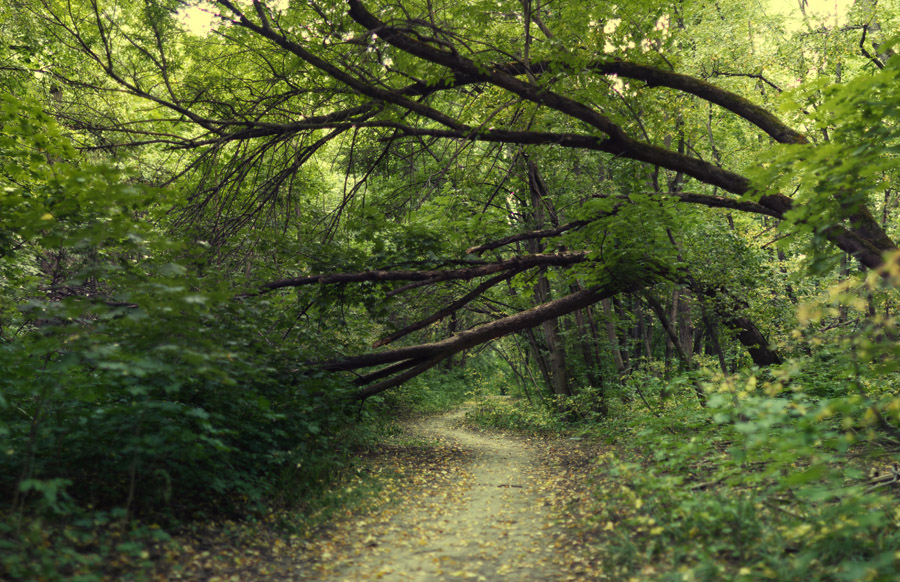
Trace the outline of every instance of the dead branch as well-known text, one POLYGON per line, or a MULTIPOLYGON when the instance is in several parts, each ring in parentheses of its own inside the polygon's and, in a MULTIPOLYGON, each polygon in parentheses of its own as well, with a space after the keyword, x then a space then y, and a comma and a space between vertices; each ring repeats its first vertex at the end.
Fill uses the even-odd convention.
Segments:
POLYGON ((560 266, 569 266, 585 261, 588 253, 583 251, 552 254, 542 254, 530 255, 464 268, 449 270, 376 270, 353 273, 337 273, 314 275, 285 279, 264 284, 256 295, 287 287, 296 287, 317 284, 323 285, 348 283, 406 281, 428 281, 433 283, 454 280, 468 280, 505 271, 520 271, 535 267, 560 266))
POLYGON ((388 344, 417 330, 422 329, 440 320, 458 310, 481 295, 490 288, 512 277, 520 271, 513 269, 492 278, 482 283, 463 297, 430 316, 393 333, 388 336, 377 341, 373 344, 373 348, 377 348, 388 344))

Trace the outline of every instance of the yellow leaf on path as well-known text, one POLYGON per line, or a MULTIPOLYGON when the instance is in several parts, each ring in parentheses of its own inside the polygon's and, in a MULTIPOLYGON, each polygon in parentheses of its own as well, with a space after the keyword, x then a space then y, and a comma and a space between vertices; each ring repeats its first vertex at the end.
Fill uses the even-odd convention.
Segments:
POLYGON ((382 568, 377 572, 375 573, 375 577, 380 579, 381 578, 388 574, 393 573, 393 569, 387 566, 382 568))

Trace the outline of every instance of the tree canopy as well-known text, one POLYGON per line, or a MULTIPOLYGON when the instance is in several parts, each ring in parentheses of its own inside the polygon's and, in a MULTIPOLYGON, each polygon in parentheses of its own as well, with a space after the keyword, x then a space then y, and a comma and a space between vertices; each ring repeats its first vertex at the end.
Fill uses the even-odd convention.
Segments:
MULTIPOLYGON (((444 206, 451 215, 471 217, 459 240, 431 253, 439 261, 466 261, 460 246, 490 249, 497 262, 482 272, 523 268, 504 261, 546 248, 575 248, 587 257, 579 285, 599 283, 609 295, 664 279, 681 282, 692 276, 696 293, 712 294, 715 285, 675 267, 678 251, 665 239, 695 236, 672 218, 686 204, 781 220, 785 231, 809 233, 817 255, 826 240, 870 269, 878 269, 896 245, 875 216, 893 156, 856 140, 841 110, 872 111, 860 124, 885 126, 878 102, 891 101, 882 91, 838 86, 828 94, 796 94, 797 106, 781 119, 776 103, 785 86, 816 73, 816 83, 856 73, 889 92, 892 86, 891 49, 880 36, 885 15, 874 3, 856 3, 845 28, 819 32, 844 45, 838 54, 797 54, 778 42, 785 31, 778 18, 748 13, 748 7, 686 2, 593 7, 532 3, 445 6, 413 3, 212 3, 199 5, 215 17, 210 33, 188 34, 180 2, 127 5, 38 3, 32 20, 66 56, 47 70, 63 97, 60 107, 93 151, 151 152, 156 182, 186 185, 189 196, 179 205, 177 223, 188 224, 221 255, 224 247, 255 245, 242 234, 263 228, 293 230, 307 211, 306 193, 328 155, 344 161, 342 192, 325 201, 304 243, 332 244, 343 222, 363 221, 370 209, 394 223, 416 208, 411 224, 430 220, 423 208, 444 206), (729 50, 742 61, 698 58, 698 48, 725 30, 732 40, 729 50), (658 244, 636 244, 620 231, 634 229, 627 215, 640 216, 658 244), (830 178, 824 168, 833 157, 853 161, 830 178), (372 202, 368 189, 395 193, 372 202), (722 22, 749 21, 746 32, 722 22), (805 172, 818 179, 800 181, 805 172)), ((468 279, 483 275, 465 269, 446 273, 360 274, 357 280, 468 279)), ((756 353, 765 352, 766 340, 748 319, 736 326, 756 353)), ((692 211, 697 221, 727 230, 720 213, 692 211)), ((296 278, 262 282, 266 290, 314 281, 296 278)), ((524 261, 566 264, 583 259, 560 255, 524 261)), ((757 363, 778 362, 774 354, 762 353, 757 363)), ((424 370, 421 360, 406 360, 407 367, 424 370)), ((288 270, 309 269, 309 264, 286 265, 288 270)))
POLYGON ((18 512, 35 496, 58 508, 57 490, 82 502, 148 513, 159 502, 176 514, 207 505, 206 492, 247 499, 271 498, 289 482, 312 488, 338 461, 328 451, 352 438, 355 414, 388 415, 392 388, 476 367, 495 370, 503 392, 514 389, 568 418, 614 419, 617 408, 639 405, 655 416, 676 398, 675 388, 660 388, 658 407, 645 386, 671 383, 714 416, 738 423, 749 413, 715 392, 742 374, 777 394, 807 382, 821 387, 810 398, 846 398, 858 391, 882 433, 896 439, 895 342, 900 61, 894 51, 900 8, 894 1, 857 0, 842 14, 818 13, 803 1, 792 16, 739 0, 634 0, 584 3, 567 0, 11 0, 0 8, 0 363, 0 436, 11 441, 0 467, 18 512), (107 499, 91 497, 103 471, 115 476, 107 499), (296 468, 319 463, 316 478, 295 480, 296 468), (803 378, 818 366, 828 370, 821 385, 803 378), (96 437, 113 453, 103 454, 89 440, 96 437))

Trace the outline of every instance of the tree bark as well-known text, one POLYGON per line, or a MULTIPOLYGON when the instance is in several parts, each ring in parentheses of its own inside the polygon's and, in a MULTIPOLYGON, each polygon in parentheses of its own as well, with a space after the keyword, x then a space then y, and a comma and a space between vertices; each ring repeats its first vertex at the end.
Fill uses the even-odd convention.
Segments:
POLYGON ((588 384, 599 392, 599 400, 595 405, 595 411, 605 417, 608 412, 608 405, 602 375, 600 371, 601 362, 598 351, 598 339, 593 332, 592 327, 588 320, 592 317, 589 308, 574 311, 575 326, 577 331, 581 335, 581 339, 578 343, 580 347, 588 384))
POLYGON ((605 299, 601 302, 604 313, 607 337, 617 372, 620 378, 625 375, 627 371, 619 344, 618 336, 615 323, 616 318, 610 299, 605 299))
POLYGON ((686 356, 689 366, 693 355, 693 343, 694 329, 690 296, 685 293, 681 293, 678 298, 676 323, 678 331, 678 338, 681 352, 686 356))
MULTIPOLYGON (((664 308, 656 298, 647 290, 643 290, 642 294, 653 312, 657 317, 666 334, 668 345, 676 351, 680 361, 684 364, 686 368, 690 369, 690 361, 683 350, 679 339, 671 322, 672 318, 667 315, 664 308)), ((673 293, 673 306, 677 305, 678 295, 677 288, 673 293)), ((672 313, 677 313, 673 307, 672 313)))
MULTIPOLYGON (((566 362, 565 348, 559 332, 559 324, 558 319, 552 318, 541 322, 541 328, 549 353, 549 369, 551 384, 550 386, 554 394, 567 397, 571 395, 569 384, 569 374, 566 362)), ((544 303, 548 301, 550 296, 549 289, 549 282, 544 274, 540 274, 535 286, 535 298, 538 303, 544 303)))
POLYGON ((764 367, 781 364, 783 361, 779 354, 775 350, 771 349, 768 341, 764 335, 749 318, 741 316, 726 318, 723 322, 728 326, 737 331, 737 338, 741 344, 746 347, 754 363, 758 366, 764 367))
POLYGON ((532 350, 533 357, 536 363, 545 387, 551 393, 553 384, 551 369, 546 355, 550 352, 539 341, 533 329, 529 328, 525 332, 532 350))

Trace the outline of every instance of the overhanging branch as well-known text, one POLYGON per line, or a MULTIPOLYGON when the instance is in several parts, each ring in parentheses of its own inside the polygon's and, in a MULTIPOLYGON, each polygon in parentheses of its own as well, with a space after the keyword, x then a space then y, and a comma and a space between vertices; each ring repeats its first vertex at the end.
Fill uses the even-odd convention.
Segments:
POLYGON ((443 309, 435 313, 430 316, 393 333, 388 336, 377 341, 373 345, 374 348, 378 348, 416 331, 424 328, 450 315, 475 299, 489 289, 504 281, 508 280, 520 271, 515 269, 511 269, 492 278, 482 283, 464 296, 443 309))
POLYGON ((567 296, 460 333, 441 341, 388 351, 357 356, 338 361, 322 363, 316 367, 328 371, 342 371, 392 364, 388 369, 375 372, 358 380, 381 380, 387 373, 401 371, 396 375, 369 385, 358 392, 356 397, 363 399, 398 385, 436 365, 440 362, 464 350, 540 324, 545 321, 556 318, 586 307, 621 292, 633 291, 637 288, 637 284, 618 281, 572 293, 567 296))
POLYGON ((534 267, 561 266, 569 266, 586 260, 587 252, 568 252, 564 253, 528 255, 465 268, 445 270, 374 270, 352 273, 337 273, 305 276, 285 279, 264 284, 257 294, 265 293, 281 288, 320 284, 324 285, 333 284, 368 282, 419 281, 439 282, 453 280, 470 280, 478 277, 490 275, 503 271, 520 271, 534 267))

